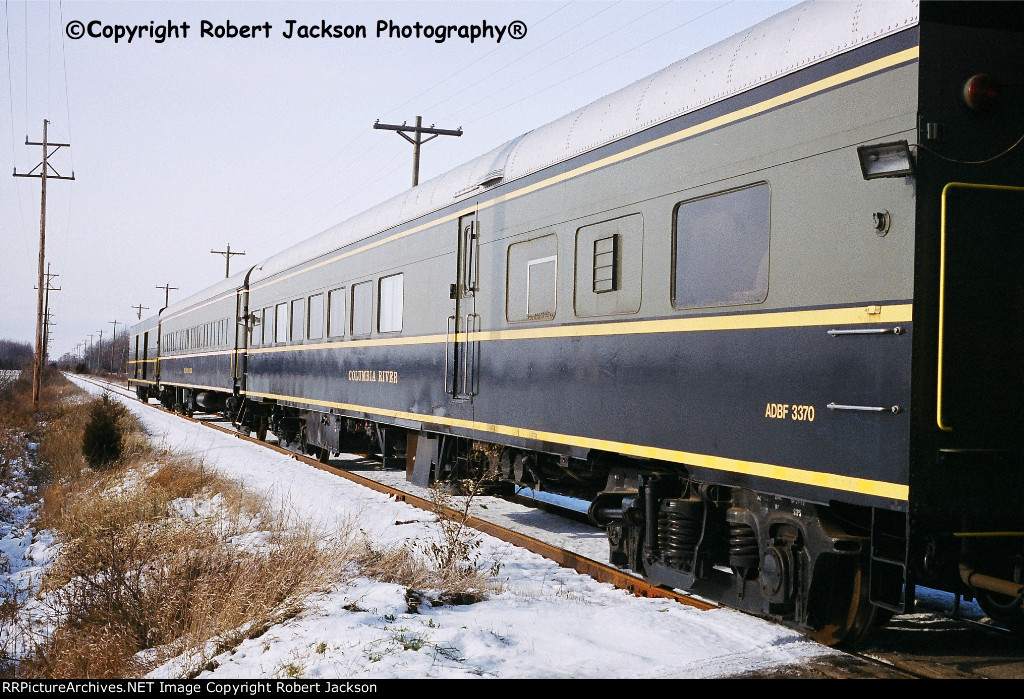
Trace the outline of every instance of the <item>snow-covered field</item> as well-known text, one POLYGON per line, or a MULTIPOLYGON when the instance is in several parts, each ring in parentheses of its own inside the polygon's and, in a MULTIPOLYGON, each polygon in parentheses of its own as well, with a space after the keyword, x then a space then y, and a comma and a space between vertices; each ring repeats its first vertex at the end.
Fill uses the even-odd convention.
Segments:
MULTIPOLYGON (((464 606, 421 607, 418 614, 408 614, 404 587, 364 579, 315 599, 300 615, 215 658, 216 667, 199 677, 263 679, 281 677, 368 679, 409 678, 717 678, 810 661, 837 653, 791 631, 727 609, 703 611, 671 601, 638 598, 482 534, 482 559, 499 564, 499 589, 482 602, 464 606)), ((204 456, 205 464, 251 488, 271 495, 315 524, 330 528, 357 519, 361 528, 380 541, 411 541, 434 535, 433 515, 282 455, 197 424, 148 408, 127 397, 124 401, 160 446, 204 456)), ((0 532, 13 575, 23 584, 47 561, 49 541, 44 532, 0 532)), ((180 677, 182 662, 169 662, 150 673, 153 678, 180 677)), ((94 394, 102 391, 96 385, 76 379, 81 387, 94 394)))

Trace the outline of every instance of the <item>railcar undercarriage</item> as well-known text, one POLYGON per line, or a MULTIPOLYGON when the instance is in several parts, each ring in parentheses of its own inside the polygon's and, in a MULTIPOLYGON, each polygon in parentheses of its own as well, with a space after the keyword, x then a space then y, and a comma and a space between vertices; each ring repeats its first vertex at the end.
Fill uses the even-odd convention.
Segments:
POLYGON ((611 563, 638 573, 654 583, 687 590, 746 612, 794 626, 826 645, 856 644, 872 626, 879 608, 868 602, 867 572, 870 531, 847 520, 841 524, 829 508, 750 491, 696 482, 676 473, 640 473, 625 469, 612 472, 605 490, 596 497, 590 511, 591 518, 607 529, 611 563))
POLYGON ((992 618, 1013 629, 1022 626, 1022 569, 1019 539, 930 539, 919 552, 909 545, 908 514, 838 502, 825 505, 692 480, 682 466, 593 452, 584 459, 482 442, 454 434, 427 433, 353 417, 230 396, 205 396, 166 386, 159 396, 165 407, 188 413, 205 405, 219 406, 238 428, 264 438, 270 429, 282 443, 326 462, 332 453, 380 453, 386 467, 404 468, 410 481, 422 486, 441 481, 458 488, 468 482, 506 493, 519 486, 590 501, 589 518, 607 532, 610 563, 633 571, 655 584, 688 591, 719 603, 796 628, 821 643, 832 646, 856 646, 875 625, 913 607, 915 582, 976 599, 992 618))

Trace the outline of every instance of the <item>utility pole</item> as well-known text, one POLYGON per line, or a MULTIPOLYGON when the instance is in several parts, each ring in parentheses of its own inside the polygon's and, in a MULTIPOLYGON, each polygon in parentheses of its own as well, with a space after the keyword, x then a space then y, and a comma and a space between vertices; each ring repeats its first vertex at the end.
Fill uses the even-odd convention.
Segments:
POLYGON ((42 360, 44 365, 48 354, 48 345, 50 328, 52 324, 48 298, 50 291, 60 291, 61 287, 51 287, 52 278, 56 277, 61 275, 49 273, 50 263, 46 263, 46 283, 44 300, 43 319, 43 323, 44 329, 43 333, 42 360))
POLYGON ((43 119, 43 139, 41 143, 29 142, 26 135, 26 145, 43 146, 42 162, 28 173, 19 174, 14 170, 14 177, 35 177, 41 179, 41 196, 40 241, 38 259, 38 280, 36 342, 33 372, 33 404, 38 404, 40 389, 40 377, 42 369, 42 358, 44 339, 43 320, 44 288, 45 236, 46 202, 46 187, 48 178, 67 180, 74 180, 74 173, 69 177, 61 176, 49 163, 49 157, 62 147, 70 147, 70 144, 48 142, 48 120, 43 119), (52 152, 48 150, 51 146, 55 148, 52 152))
POLYGON ((157 289, 165 289, 165 304, 163 308, 166 308, 169 304, 169 290, 179 290, 175 287, 171 287, 169 283, 162 286, 156 286, 157 289))
POLYGON ((141 316, 142 310, 147 310, 150 308, 139 304, 140 305, 133 306, 131 307, 137 310, 138 314, 138 319, 141 320, 141 316))
POLYGON ((48 357, 49 329, 53 323, 50 318, 49 303, 48 297, 50 291, 60 291, 61 287, 51 287, 51 279, 60 275, 49 273, 50 263, 47 263, 46 284, 44 307, 44 315, 46 322, 46 329, 44 334, 43 357, 43 363, 48 357))
POLYGON ((97 331, 98 335, 98 339, 96 345, 97 369, 103 370, 101 358, 102 359, 101 351, 102 353, 102 345, 103 329, 97 331))
POLYGON ((92 353, 93 338, 93 334, 89 334, 89 345, 88 349, 86 353, 85 359, 87 370, 91 370, 92 368, 90 364, 92 353))
POLYGON ((373 124, 373 129, 393 130, 414 146, 412 181, 412 187, 418 186, 421 145, 435 138, 440 135, 459 136, 463 133, 461 127, 455 130, 436 128, 432 125, 428 127, 422 127, 422 116, 416 116, 415 126, 408 126, 404 121, 402 125, 382 124, 378 120, 373 124), (422 138, 422 134, 433 134, 427 138, 422 138), (414 133, 413 137, 406 135, 406 131, 414 133))
POLYGON ((227 279, 230 275, 230 258, 234 255, 245 255, 245 252, 231 252, 230 244, 228 244, 225 251, 210 250, 212 254, 220 254, 225 256, 226 260, 225 276, 227 279))
POLYGON ((110 322, 114 325, 111 343, 111 371, 115 371, 116 366, 114 360, 114 356, 116 341, 116 328, 120 321, 115 320, 110 322))
POLYGON ((48 310, 45 320, 46 331, 44 339, 44 348, 43 355, 45 364, 48 357, 48 348, 49 342, 52 338, 52 328, 57 325, 53 320, 51 315, 48 310))

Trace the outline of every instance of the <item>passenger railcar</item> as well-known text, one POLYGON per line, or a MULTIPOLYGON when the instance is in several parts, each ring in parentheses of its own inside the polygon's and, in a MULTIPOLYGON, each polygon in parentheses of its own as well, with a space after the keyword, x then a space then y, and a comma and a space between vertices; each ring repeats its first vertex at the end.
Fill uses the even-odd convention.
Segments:
MULTIPOLYGON (((226 400, 237 392, 239 335, 244 335, 244 328, 239 332, 240 297, 247 272, 243 272, 161 310, 157 330, 159 354, 156 370, 159 374, 157 386, 140 381, 137 390, 139 397, 156 397, 165 407, 193 414, 194 410, 219 411, 226 409, 226 400)), ((133 330, 134 337, 143 337, 142 344, 153 343, 152 318, 142 324, 142 332, 133 330)))
POLYGON ((134 385, 138 397, 143 400, 147 400, 151 392, 156 392, 158 385, 157 363, 159 348, 159 315, 154 315, 130 327, 129 359, 127 363, 126 370, 130 384, 134 385))
MULTIPOLYGON (((880 619, 912 607, 916 583, 975 597, 1005 623, 1020 624, 1024 413, 1024 189, 1021 3, 822 2, 802 4, 270 258, 197 298, 196 307, 238 310, 239 333, 229 354, 202 383, 171 379, 162 344, 160 383, 191 391, 214 390, 245 430, 267 429, 324 457, 370 432, 386 457, 404 457, 416 482, 493 470, 510 482, 589 498, 592 518, 607 529, 611 561, 665 585, 686 589, 800 628, 827 644, 856 643, 880 619)), ((186 323, 182 309, 160 315, 162 338, 167 323, 186 323)))

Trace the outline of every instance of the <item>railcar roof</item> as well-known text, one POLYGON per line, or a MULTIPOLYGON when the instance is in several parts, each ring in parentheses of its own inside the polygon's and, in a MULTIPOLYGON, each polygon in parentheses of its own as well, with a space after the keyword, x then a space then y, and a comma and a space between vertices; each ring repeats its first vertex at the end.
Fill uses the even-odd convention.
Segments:
POLYGON ((129 335, 132 336, 157 327, 159 320, 159 314, 154 314, 137 322, 129 327, 129 335))
POLYGON ((254 283, 436 210, 480 191, 482 183, 500 178, 501 183, 513 181, 586 152, 722 100, 917 24, 919 16, 919 0, 893 0, 882 2, 826 1, 800 4, 548 124, 520 136, 467 163, 430 180, 265 260, 254 269, 250 282, 254 283))
POLYGON ((250 266, 237 273, 201 291, 191 295, 164 308, 159 314, 160 320, 165 321, 186 310, 195 306, 234 292, 244 285, 246 275, 248 275, 252 267, 250 266))

